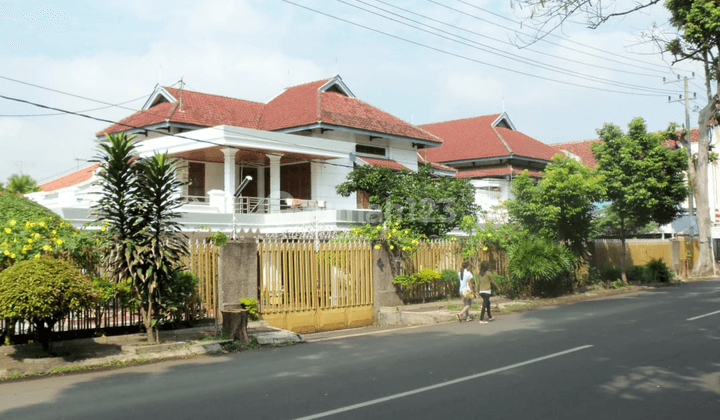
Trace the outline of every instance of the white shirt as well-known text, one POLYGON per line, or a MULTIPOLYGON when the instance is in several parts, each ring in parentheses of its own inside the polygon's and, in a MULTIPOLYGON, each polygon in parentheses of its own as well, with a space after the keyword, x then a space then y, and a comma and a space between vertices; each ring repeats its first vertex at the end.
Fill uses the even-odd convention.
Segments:
POLYGON ((460 285, 459 290, 460 294, 462 295, 464 291, 470 288, 470 281, 473 277, 471 273, 463 268, 462 272, 458 272, 458 277, 460 281, 460 285))

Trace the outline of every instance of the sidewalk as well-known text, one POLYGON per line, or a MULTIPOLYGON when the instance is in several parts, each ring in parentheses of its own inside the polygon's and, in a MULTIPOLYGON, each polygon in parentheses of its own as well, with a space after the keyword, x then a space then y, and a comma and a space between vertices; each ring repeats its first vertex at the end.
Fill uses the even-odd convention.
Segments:
MULTIPOLYGON (((414 304, 395 307, 381 307, 378 316, 378 325, 423 325, 455 321, 457 321, 456 314, 459 312, 463 305, 462 299, 451 300, 420 304, 414 304)), ((525 301, 513 301, 500 296, 493 296, 491 299, 491 311, 501 312, 507 305, 516 305, 521 306, 528 303, 525 301)), ((480 315, 480 307, 476 310, 471 310, 469 314, 478 319, 480 315)), ((482 299, 473 299, 474 305, 482 305, 482 299)))
MULTIPOLYGON (((221 344, 232 340, 198 341, 203 337, 216 334, 214 326, 160 332, 160 344, 149 345, 144 334, 138 334, 60 341, 52 343, 52 351, 57 357, 47 357, 38 344, 7 346, 0 346, 0 379, 10 377, 30 375, 53 371, 57 372, 77 370, 87 367, 110 367, 127 363, 172 358, 179 358, 221 352, 221 344)), ((248 322, 248 333, 250 337, 255 337, 260 345, 282 344, 289 342, 304 342, 304 337, 296 333, 268 326, 266 321, 248 322)))

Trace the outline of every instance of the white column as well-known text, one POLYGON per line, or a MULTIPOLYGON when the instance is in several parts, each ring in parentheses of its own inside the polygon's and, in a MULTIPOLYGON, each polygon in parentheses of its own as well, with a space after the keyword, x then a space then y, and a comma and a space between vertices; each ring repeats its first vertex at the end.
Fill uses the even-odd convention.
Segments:
MULTIPOLYGON (((260 198, 265 198, 265 167, 260 165, 257 169, 257 196, 260 198)), ((263 164, 264 166, 264 161, 263 164)))
POLYGON ((234 213, 234 192, 236 187, 235 182, 236 177, 235 162, 235 156, 237 152, 237 149, 231 148, 224 148, 220 150, 224 153, 224 180, 225 202, 225 213, 234 213))
POLYGON ((280 209, 280 160, 282 155, 278 154, 274 154, 272 155, 268 155, 270 162, 270 213, 279 213, 280 209))

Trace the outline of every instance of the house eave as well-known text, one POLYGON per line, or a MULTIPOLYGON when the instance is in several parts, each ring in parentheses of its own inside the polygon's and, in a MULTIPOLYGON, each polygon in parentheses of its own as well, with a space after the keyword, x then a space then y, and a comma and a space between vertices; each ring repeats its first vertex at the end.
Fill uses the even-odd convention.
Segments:
POLYGON ((292 127, 276 130, 274 132, 286 133, 290 134, 302 131, 317 129, 331 130, 352 133, 374 137, 378 137, 409 142, 420 145, 434 147, 439 147, 443 143, 423 139, 401 136, 361 129, 324 123, 320 122, 307 125, 292 127))

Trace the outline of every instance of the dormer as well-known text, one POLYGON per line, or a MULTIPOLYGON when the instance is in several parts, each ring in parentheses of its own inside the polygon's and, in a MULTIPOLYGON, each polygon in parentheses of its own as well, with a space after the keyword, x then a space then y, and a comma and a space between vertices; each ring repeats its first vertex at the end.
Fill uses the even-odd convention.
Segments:
POLYGON ((146 110, 158 104, 163 102, 176 103, 178 99, 176 99, 161 86, 157 84, 145 104, 143 105, 142 110, 146 110))

